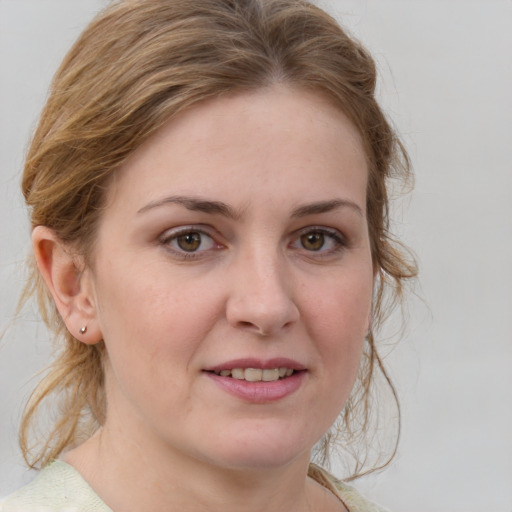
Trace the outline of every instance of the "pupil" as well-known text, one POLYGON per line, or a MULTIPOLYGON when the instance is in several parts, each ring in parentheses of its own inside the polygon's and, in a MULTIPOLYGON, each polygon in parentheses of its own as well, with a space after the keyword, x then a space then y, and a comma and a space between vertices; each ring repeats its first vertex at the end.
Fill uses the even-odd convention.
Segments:
POLYGON ((180 235, 177 240, 178 245, 181 249, 185 251, 190 252, 194 251, 198 249, 201 243, 201 238, 200 234, 196 232, 191 232, 193 233, 189 233, 182 235, 180 235))
POLYGON ((324 235, 321 233, 310 233, 302 236, 301 239, 302 243, 305 248, 309 250, 316 251, 320 250, 324 244, 324 235))

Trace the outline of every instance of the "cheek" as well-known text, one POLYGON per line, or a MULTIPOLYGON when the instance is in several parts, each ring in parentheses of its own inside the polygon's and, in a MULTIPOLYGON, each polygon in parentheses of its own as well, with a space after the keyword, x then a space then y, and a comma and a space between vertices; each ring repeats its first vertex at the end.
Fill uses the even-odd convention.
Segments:
POLYGON ((344 279, 333 279, 322 287, 311 294, 309 301, 311 314, 315 316, 318 327, 335 337, 351 339, 366 335, 369 324, 373 290, 373 276, 367 272, 358 275, 348 276, 344 279))
POLYGON ((373 287, 373 278, 365 273, 359 278, 355 277, 341 282, 335 281, 323 290, 323 294, 318 291, 311 299, 309 311, 309 324, 313 330, 312 337, 316 340, 319 352, 324 362, 324 367, 328 374, 331 381, 336 381, 339 386, 351 388, 359 368, 364 340, 368 331, 373 287))
POLYGON ((221 302, 210 288, 198 286, 191 287, 188 281, 184 282, 176 275, 166 277, 166 272, 159 272, 154 265, 151 269, 137 269, 128 279, 115 269, 103 273, 98 280, 101 284, 98 295, 99 316, 105 343, 113 365, 118 366, 132 364, 142 372, 145 364, 146 371, 153 372, 165 362, 167 368, 180 367, 186 364, 218 316, 221 302))

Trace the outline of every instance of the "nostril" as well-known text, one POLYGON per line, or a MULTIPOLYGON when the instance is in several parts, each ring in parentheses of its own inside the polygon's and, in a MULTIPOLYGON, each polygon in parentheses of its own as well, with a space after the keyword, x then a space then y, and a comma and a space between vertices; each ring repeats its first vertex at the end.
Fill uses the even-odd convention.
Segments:
POLYGON ((247 321, 239 321, 237 324, 239 328, 257 333, 262 336, 266 336, 270 333, 268 331, 262 327, 259 327, 254 323, 247 321))
POLYGON ((297 307, 290 297, 282 295, 275 295, 267 300, 247 294, 230 297, 226 305, 226 318, 230 325, 246 332, 256 333, 262 336, 269 336, 293 326, 300 316, 297 307))
POLYGON ((249 328, 256 329, 260 330, 252 323, 247 321, 239 321, 238 323, 239 327, 244 328, 249 328))

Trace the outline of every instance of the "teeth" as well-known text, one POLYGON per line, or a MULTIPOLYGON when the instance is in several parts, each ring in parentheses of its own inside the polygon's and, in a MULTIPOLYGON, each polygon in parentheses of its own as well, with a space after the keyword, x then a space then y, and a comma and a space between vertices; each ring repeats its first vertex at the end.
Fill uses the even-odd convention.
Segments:
POLYGON ((282 367, 278 368, 268 369, 246 368, 247 369, 239 368, 221 370, 218 375, 225 377, 229 377, 229 376, 238 380, 245 380, 249 382, 258 382, 262 381, 267 382, 272 382, 287 377, 289 377, 293 374, 294 370, 286 367, 282 367))
POLYGON ((245 369, 245 380, 251 382, 257 382, 262 380, 263 370, 259 369, 258 369, 249 368, 245 369))
POLYGON ((231 376, 236 379, 240 380, 244 380, 245 378, 245 374, 244 369, 240 369, 236 368, 238 369, 232 369, 231 372, 231 376))
POLYGON ((279 379, 279 370, 280 369, 277 368, 273 369, 267 369, 263 370, 262 375, 262 380, 267 382, 276 381, 279 379))

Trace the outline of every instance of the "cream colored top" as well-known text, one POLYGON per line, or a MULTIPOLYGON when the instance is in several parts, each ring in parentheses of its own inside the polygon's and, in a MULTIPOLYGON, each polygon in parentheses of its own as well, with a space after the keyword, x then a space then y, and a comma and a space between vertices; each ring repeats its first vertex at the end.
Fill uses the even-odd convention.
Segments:
MULTIPOLYGON (((42 470, 31 483, 23 487, 0 502, 0 512, 113 512, 110 508, 101 500, 88 484, 73 467, 62 461, 57 460, 51 463, 42 470)), ((367 500, 352 487, 336 479, 324 470, 317 466, 312 464, 309 470, 309 476, 334 493, 343 503, 350 512, 386 512, 385 510, 367 500)))

